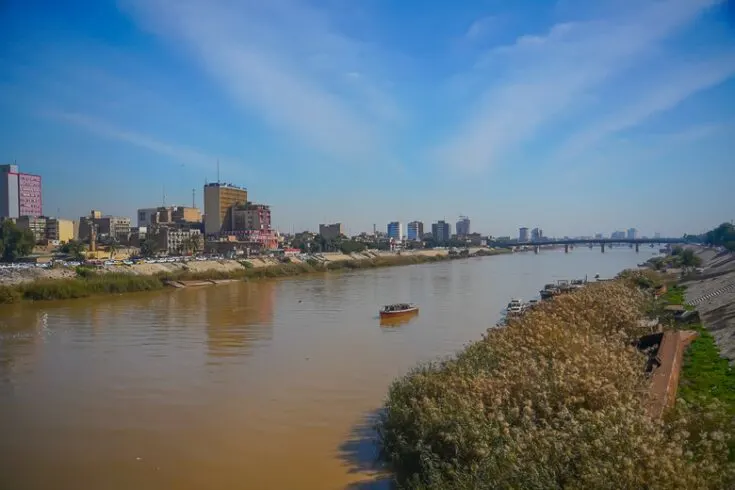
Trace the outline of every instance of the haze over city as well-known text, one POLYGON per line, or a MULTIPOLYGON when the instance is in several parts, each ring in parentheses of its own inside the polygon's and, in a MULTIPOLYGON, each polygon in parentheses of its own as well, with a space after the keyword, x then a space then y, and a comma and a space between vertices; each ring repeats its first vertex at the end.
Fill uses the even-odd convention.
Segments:
POLYGON ((17 163, 24 171, 44 176, 44 212, 74 219, 96 208, 113 215, 135 216, 136 209, 166 204, 190 205, 194 188, 200 208, 202 184, 216 180, 219 160, 221 180, 247 187, 254 201, 271 204, 274 224, 282 231, 316 230, 319 223, 343 222, 354 234, 392 221, 455 221, 460 214, 471 216, 473 229, 486 234, 515 236, 519 226, 541 227, 551 236, 590 235, 635 227, 644 235, 674 236, 703 231, 732 218, 735 205, 729 193, 735 180, 735 103, 733 15, 726 3, 708 0, 511 2, 471 1, 457 5, 443 2, 329 1, 209 2, 205 1, 125 0, 118 2, 10 2, 0 5, 0 30, 2 34, 0 163, 17 163))

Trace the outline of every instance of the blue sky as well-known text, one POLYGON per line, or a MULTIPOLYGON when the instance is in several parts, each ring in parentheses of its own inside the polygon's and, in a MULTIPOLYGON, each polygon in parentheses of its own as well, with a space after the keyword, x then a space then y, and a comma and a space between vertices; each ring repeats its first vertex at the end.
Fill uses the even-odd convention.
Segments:
POLYGON ((252 201, 271 204, 275 224, 283 231, 317 228, 318 223, 342 221, 353 234, 393 220, 456 220, 461 213, 471 216, 474 231, 498 235, 515 234, 518 226, 540 226, 550 235, 580 235, 636 227, 644 234, 697 232, 735 217, 735 12, 725 3, 712 0, 405 1, 371 0, 200 0, 42 1, 5 0, 0 6, 0 162, 16 161, 23 171, 43 174, 45 214, 76 217, 92 208, 133 217, 136 208, 161 204, 164 187, 168 204, 189 204, 193 187, 200 205, 203 182, 216 180, 216 161, 220 161, 221 179, 248 187, 252 201))

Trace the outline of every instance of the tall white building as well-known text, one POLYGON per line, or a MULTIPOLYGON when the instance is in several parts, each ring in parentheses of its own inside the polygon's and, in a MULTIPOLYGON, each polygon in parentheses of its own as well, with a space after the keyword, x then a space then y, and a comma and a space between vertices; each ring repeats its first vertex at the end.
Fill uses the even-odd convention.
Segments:
POLYGON ((404 236, 401 222, 390 222, 387 226, 387 231, 388 237, 393 239, 399 241, 403 240, 404 236))
POLYGON ((465 216, 460 216, 459 220, 456 224, 456 234, 461 237, 466 236, 470 234, 470 219, 465 216))

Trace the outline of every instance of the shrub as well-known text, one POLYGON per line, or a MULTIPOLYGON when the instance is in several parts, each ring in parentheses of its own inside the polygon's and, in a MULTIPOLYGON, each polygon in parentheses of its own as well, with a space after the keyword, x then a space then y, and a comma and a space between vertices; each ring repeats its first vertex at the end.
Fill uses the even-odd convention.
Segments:
POLYGON ((734 468, 716 452, 726 450, 724 428, 708 427, 717 439, 709 446, 696 441, 712 439, 702 432, 686 433, 688 417, 682 416, 666 426, 649 418, 645 409, 648 382, 644 373, 645 356, 629 345, 631 340, 646 333, 637 324, 646 303, 645 294, 621 281, 592 285, 539 306, 506 328, 492 330, 481 340, 470 345, 453 359, 420 367, 392 384, 378 428, 383 458, 394 471, 398 482, 406 488, 467 489, 521 488, 726 488, 734 468))
POLYGON ((21 300, 22 296, 18 288, 12 286, 8 286, 0 285, 0 304, 8 304, 15 303, 21 300))

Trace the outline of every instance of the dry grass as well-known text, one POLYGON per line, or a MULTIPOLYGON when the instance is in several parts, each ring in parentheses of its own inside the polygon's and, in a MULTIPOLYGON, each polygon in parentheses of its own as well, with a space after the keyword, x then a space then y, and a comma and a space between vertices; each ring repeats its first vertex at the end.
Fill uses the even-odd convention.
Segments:
POLYGON ((392 385, 379 429, 384 457, 395 472, 398 482, 406 488, 536 488, 540 489, 559 488, 657 488, 666 489, 727 488, 733 481, 733 466, 727 462, 728 428, 719 423, 692 432, 692 410, 679 409, 664 422, 651 420, 644 409, 649 386, 644 374, 645 357, 630 345, 632 340, 645 333, 637 324, 647 303, 646 294, 622 281, 594 285, 546 304, 504 329, 490 331, 484 339, 469 346, 452 361, 420 367, 392 385))

